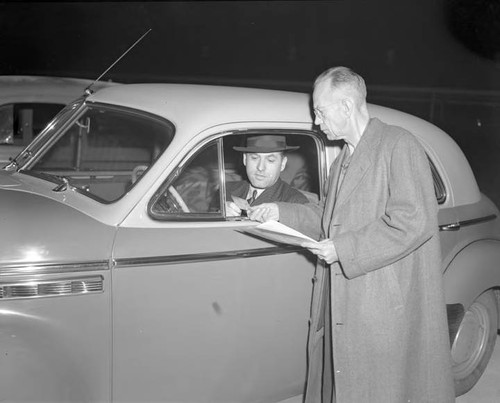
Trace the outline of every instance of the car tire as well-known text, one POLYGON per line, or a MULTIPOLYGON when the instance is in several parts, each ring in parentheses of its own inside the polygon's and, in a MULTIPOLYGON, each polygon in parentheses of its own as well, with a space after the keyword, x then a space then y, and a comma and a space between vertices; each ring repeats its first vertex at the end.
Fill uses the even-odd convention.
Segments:
POLYGON ((488 290, 479 296, 469 307, 465 313, 455 337, 453 341, 451 350, 453 366, 453 373, 455 381, 455 392, 456 396, 462 395, 469 391, 477 382, 483 373, 490 359, 493 352, 497 336, 498 320, 498 304, 495 292, 494 290, 488 290))

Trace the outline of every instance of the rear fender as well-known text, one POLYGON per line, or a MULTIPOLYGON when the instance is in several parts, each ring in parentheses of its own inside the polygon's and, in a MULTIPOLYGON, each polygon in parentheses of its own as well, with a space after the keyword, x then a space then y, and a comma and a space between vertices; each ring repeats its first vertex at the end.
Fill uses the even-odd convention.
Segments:
POLYGON ((494 240, 479 240, 468 245, 460 251, 450 263, 446 269, 443 277, 444 283, 445 300, 448 305, 453 304, 461 304, 465 310, 469 307, 476 298, 485 291, 492 288, 500 288, 500 241, 494 240))

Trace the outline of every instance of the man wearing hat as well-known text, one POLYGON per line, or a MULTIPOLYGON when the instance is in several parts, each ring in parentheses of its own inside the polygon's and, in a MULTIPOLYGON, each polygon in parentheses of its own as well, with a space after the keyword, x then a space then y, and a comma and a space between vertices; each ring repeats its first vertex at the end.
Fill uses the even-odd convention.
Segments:
POLYGON ((259 204, 280 201, 303 204, 308 202, 307 197, 302 193, 285 182, 280 177, 280 173, 285 169, 287 161, 286 151, 297 150, 299 146, 287 146, 285 136, 279 135, 259 135, 246 137, 246 147, 232 147, 237 151, 243 152, 243 164, 245 165, 248 181, 228 182, 226 188, 226 210, 228 216, 241 216, 241 210, 232 200, 233 195, 247 200, 251 207, 259 204))

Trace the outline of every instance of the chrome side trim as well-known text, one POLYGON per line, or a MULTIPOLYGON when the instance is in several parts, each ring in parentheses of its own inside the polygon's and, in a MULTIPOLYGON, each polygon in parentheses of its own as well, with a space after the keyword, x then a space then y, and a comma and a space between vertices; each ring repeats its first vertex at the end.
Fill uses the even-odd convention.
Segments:
POLYGON ((463 227, 479 224, 490 221, 494 220, 498 217, 497 216, 496 214, 492 214, 487 216, 467 220, 459 221, 455 223, 444 224, 439 226, 439 230, 442 231, 456 231, 463 227))
POLYGON ((94 276, 92 277, 76 278, 55 280, 37 281, 24 281, 8 283, 0 283, 0 300, 48 297, 76 295, 95 293, 101 293, 104 291, 103 284, 103 276, 94 276))
POLYGON ((163 265, 180 264, 201 262, 226 260, 257 257, 291 253, 304 251, 304 249, 300 247, 288 245, 284 246, 233 251, 216 252, 191 254, 185 254, 165 256, 158 256, 131 258, 116 258, 114 267, 118 268, 153 265, 163 265))
POLYGON ((490 215, 469 220, 459 221, 459 225, 462 227, 466 226, 473 225, 489 221, 495 220, 497 217, 497 215, 493 214, 490 215))
POLYGON ((80 272, 96 271, 109 270, 110 266, 108 260, 101 260, 103 261, 85 262, 59 263, 44 264, 36 263, 15 263, 0 265, 0 276, 28 275, 43 274, 62 274, 80 272))

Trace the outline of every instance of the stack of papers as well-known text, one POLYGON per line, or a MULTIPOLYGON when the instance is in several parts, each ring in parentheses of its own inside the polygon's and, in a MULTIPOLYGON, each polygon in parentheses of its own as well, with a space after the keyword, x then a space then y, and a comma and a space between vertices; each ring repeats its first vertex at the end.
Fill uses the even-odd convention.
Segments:
POLYGON ((315 240, 283 224, 276 221, 268 221, 257 226, 244 229, 243 231, 259 237, 278 242, 292 245, 301 246, 302 243, 306 241, 312 242, 316 242, 315 240))

